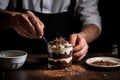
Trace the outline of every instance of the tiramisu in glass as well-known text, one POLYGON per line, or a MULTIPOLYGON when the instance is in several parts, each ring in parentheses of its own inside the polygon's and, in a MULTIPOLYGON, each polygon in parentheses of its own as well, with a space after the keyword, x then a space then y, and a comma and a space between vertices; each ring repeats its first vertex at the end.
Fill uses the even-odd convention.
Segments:
POLYGON ((49 41, 48 48, 48 54, 49 52, 48 59, 48 68, 51 69, 64 69, 70 67, 71 67, 72 63, 72 56, 73 48, 71 44, 66 40, 64 38, 60 37, 61 38, 56 38, 56 39, 50 42, 49 41))

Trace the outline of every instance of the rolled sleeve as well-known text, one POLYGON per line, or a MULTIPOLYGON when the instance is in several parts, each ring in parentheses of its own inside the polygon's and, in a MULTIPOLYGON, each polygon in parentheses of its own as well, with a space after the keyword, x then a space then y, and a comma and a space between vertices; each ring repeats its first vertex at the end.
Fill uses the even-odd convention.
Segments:
POLYGON ((9 3, 9 0, 0 0, 0 9, 6 9, 9 3))
POLYGON ((78 0, 80 1, 78 7, 78 14, 81 14, 80 20, 83 22, 83 27, 90 24, 95 24, 99 29, 101 33, 101 28, 102 30, 101 25, 101 18, 99 14, 98 7, 98 0, 80 0, 82 1, 78 0))

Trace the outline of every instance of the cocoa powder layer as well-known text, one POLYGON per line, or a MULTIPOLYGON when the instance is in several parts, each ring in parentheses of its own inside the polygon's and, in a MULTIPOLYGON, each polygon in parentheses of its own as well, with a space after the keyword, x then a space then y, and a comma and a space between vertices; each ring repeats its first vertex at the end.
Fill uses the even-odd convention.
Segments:
POLYGON ((59 61, 56 62, 52 61, 48 61, 49 64, 54 66, 50 68, 55 69, 64 69, 72 66, 72 60, 68 63, 67 64, 64 60, 63 62, 59 61))
POLYGON ((49 53, 48 57, 51 58, 56 59, 63 58, 67 58, 72 56, 72 50, 68 56, 66 53, 64 54, 57 53, 59 54, 53 53, 49 53))

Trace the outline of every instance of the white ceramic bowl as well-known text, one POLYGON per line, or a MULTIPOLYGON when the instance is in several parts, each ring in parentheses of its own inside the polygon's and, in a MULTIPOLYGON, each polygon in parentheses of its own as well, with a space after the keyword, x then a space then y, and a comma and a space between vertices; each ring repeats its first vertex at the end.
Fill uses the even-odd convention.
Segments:
POLYGON ((4 51, 0 51, 0 67, 11 70, 15 70, 21 67, 22 67, 26 60, 27 56, 27 52, 19 50, 6 50, 4 51))

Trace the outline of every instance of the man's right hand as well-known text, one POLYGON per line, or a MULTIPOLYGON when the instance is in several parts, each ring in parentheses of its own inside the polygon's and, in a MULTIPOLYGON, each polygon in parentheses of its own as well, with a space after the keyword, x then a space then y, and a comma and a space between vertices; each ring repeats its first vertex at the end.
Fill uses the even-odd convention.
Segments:
POLYGON ((44 30, 43 32, 44 27, 44 23, 43 25, 42 21, 40 21, 40 19, 34 15, 31 11, 28 11, 21 13, 14 16, 12 22, 13 25, 15 30, 16 30, 17 33, 27 38, 35 39, 38 38, 42 38, 43 34, 44 36, 44 30))

